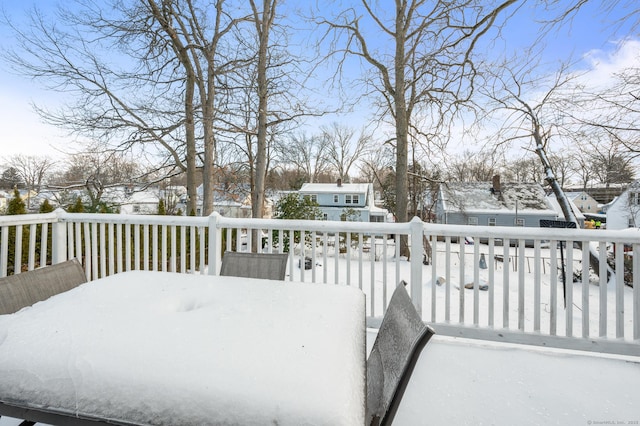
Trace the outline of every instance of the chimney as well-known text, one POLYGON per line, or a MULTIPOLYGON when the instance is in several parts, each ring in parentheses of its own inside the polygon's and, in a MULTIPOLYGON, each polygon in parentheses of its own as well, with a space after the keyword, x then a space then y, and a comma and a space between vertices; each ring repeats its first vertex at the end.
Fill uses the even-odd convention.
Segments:
POLYGON ((337 181, 337 185, 338 187, 342 187, 342 180, 340 177, 337 181))
POLYGON ((493 176, 492 185, 492 193, 500 193, 501 190, 500 175, 495 175, 493 176))

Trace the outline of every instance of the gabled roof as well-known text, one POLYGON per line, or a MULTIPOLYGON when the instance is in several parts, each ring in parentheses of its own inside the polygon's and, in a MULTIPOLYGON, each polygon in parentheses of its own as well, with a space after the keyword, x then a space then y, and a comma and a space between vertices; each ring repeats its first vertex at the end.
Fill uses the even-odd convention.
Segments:
POLYGON ((339 186, 337 183, 304 183, 298 192, 303 193, 329 193, 333 194, 340 193, 351 193, 349 194, 357 193, 366 194, 368 191, 371 184, 367 183, 343 183, 339 186))
POLYGON ((493 186, 491 182, 468 182, 464 183, 453 182, 440 184, 440 189, 444 209, 450 211, 479 211, 496 212, 501 211, 505 212, 519 210, 517 211, 543 212, 547 213, 553 211, 546 199, 546 195, 541 185, 534 183, 501 183, 501 191, 492 191, 493 186))

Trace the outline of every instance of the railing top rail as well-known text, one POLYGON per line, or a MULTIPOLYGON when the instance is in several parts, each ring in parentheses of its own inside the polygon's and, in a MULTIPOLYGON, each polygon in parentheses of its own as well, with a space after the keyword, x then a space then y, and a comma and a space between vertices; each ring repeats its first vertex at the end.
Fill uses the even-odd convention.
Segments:
POLYGON ((606 230, 551 228, 519 227, 491 226, 458 225, 454 226, 443 224, 424 223, 424 234, 451 237, 467 236, 471 237, 503 239, 550 240, 592 241, 613 242, 623 242, 629 244, 640 244, 640 228, 631 228, 620 230, 606 230), (548 234, 552 233, 553 238, 548 234))
POLYGON ((56 222, 58 220, 58 216, 56 212, 49 213, 34 214, 12 215, 0 215, 0 226, 13 226, 24 225, 39 224, 56 222))
POLYGON ((62 222, 78 222, 101 223, 135 224, 187 226, 208 226, 208 217, 186 216, 150 215, 133 215, 111 214, 83 213, 68 213, 64 212, 60 214, 59 219, 62 222))
POLYGON ((300 230, 325 232, 329 233, 338 232, 360 232, 366 234, 407 234, 410 230, 410 223, 357 222, 345 221, 300 220, 230 218, 218 216, 217 221, 217 228, 223 228, 230 227, 238 228, 261 229, 278 229, 299 231, 300 230))

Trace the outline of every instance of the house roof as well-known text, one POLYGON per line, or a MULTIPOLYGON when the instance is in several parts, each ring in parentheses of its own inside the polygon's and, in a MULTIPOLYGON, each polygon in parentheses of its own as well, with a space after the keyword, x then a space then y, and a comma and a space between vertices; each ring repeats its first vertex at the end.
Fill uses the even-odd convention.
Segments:
POLYGON ((339 186, 335 183, 304 183, 298 192, 305 193, 333 193, 331 194, 340 193, 367 193, 371 184, 367 183, 344 183, 339 186))
POLYGON ((452 182, 441 184, 440 189, 444 209, 451 211, 485 211, 490 212, 505 211, 515 211, 516 207, 519 211, 542 212, 548 213, 554 211, 547 201, 545 193, 541 185, 534 183, 501 183, 501 191, 492 191, 493 186, 491 182, 452 182))

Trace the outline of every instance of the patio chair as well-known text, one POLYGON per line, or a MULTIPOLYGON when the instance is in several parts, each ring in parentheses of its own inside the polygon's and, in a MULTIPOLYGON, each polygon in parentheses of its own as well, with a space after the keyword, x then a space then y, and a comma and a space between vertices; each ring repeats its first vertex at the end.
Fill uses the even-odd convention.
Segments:
POLYGON ((417 361, 422 350, 434 333, 432 329, 423 323, 414 306, 405 288, 406 283, 402 281, 393 294, 383 319, 367 362, 367 382, 366 425, 390 425, 396 413, 417 361))
POLYGON ((76 258, 71 260, 29 271, 5 277, 0 278, 0 315, 14 313, 25 307, 71 289, 87 281, 85 270, 76 258))
POLYGON ((251 278, 256 278, 278 280, 284 280, 285 276, 288 253, 277 254, 275 253, 257 253, 235 252, 228 251, 223 255, 220 276, 233 276, 251 278))

